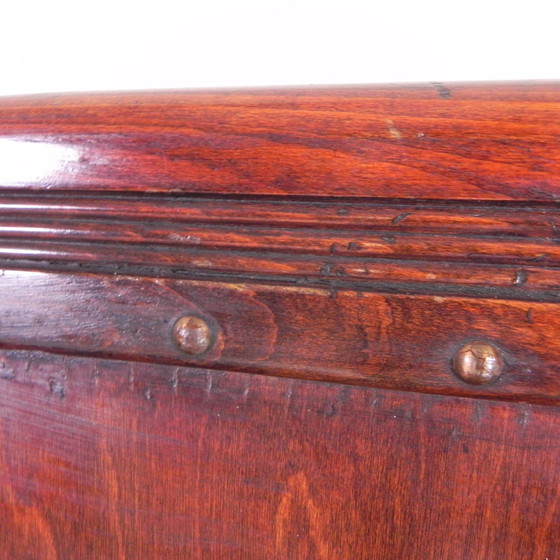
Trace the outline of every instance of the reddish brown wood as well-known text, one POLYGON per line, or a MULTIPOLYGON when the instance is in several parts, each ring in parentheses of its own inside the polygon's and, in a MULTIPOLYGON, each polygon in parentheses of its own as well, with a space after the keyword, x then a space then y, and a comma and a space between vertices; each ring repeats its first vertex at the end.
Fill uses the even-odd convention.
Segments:
POLYGON ((559 466, 560 332, 560 81, 514 84, 434 84, 48 96, 0 98, 0 559, 310 559, 552 559, 560 548, 559 466))
POLYGON ((361 290, 392 290, 397 287, 408 292, 450 293, 516 298, 558 300, 557 286, 560 280, 557 263, 560 256, 557 232, 558 210, 553 206, 540 207, 434 203, 287 201, 280 199, 235 199, 111 197, 63 197, 43 194, 39 196, 3 195, 0 207, 0 254, 4 260, 32 262, 33 266, 77 264, 90 271, 124 272, 155 276, 212 276, 219 279, 235 276, 246 281, 283 282, 320 286, 327 284, 339 286, 358 285, 361 290))
POLYGON ((471 298, 372 293, 344 290, 216 283, 117 276, 5 271, 0 280, 0 346, 49 350, 67 354, 83 354, 160 363, 200 365, 206 367, 373 386, 395 389, 556 404, 560 403, 560 351, 557 340, 560 324, 559 304, 471 298), (491 385, 473 386, 454 376, 452 363, 458 350, 465 344, 477 340, 487 340, 498 348, 505 363, 502 378, 491 385), (208 351, 185 353, 177 344, 176 321, 185 316, 194 316, 205 323, 187 342, 188 348, 208 351))
POLYGON ((521 84, 429 84, 406 86, 261 89, 218 92, 176 92, 143 94, 108 94, 6 98, 0 103, 0 159, 11 163, 0 168, 0 186, 72 190, 76 188, 109 191, 257 194, 457 199, 555 201, 560 190, 560 126, 557 121, 560 105, 559 83, 536 82, 521 84), (25 169, 16 163, 26 159, 25 169))
POLYGON ((252 559, 301 558, 348 560, 378 558, 482 558, 486 560, 554 558, 560 544, 558 412, 555 408, 418 395, 230 373, 51 356, 46 354, 10 351, 1 354, 0 407, 0 479, 2 554, 3 558, 42 558, 49 560, 84 558, 252 559))

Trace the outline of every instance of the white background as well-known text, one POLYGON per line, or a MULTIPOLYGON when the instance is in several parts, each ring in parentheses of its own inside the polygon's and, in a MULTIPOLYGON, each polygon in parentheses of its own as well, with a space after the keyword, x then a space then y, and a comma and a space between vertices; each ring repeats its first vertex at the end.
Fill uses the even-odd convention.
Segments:
POLYGON ((3 0, 0 9, 0 95, 57 91, 81 91, 298 84, 316 84, 507 79, 560 79, 560 8, 555 1, 454 1, 419 0, 414 2, 392 1, 314 1, 187 0, 182 2, 163 0, 155 2, 105 0, 82 2, 71 0, 31 1, 27 0, 3 0))

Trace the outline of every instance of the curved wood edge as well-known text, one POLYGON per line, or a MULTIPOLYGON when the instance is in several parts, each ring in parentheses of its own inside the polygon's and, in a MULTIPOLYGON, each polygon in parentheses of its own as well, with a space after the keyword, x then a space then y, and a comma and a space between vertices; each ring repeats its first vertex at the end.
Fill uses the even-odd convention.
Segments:
POLYGON ((19 189, 259 195, 289 195, 423 199, 556 201, 560 192, 560 122, 560 84, 555 82, 443 84, 290 88, 216 91, 29 96, 0 99, 0 189, 19 189))

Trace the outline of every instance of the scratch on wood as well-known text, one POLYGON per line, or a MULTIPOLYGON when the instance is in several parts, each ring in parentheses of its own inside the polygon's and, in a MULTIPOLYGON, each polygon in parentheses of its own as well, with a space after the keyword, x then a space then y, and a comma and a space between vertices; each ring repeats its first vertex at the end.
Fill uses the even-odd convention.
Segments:
POLYGON ((168 167, 168 158, 166 152, 163 150, 161 150, 160 153, 162 157, 163 161, 163 164, 164 172, 167 174, 169 170, 168 167))
POLYGON ((171 377, 169 380, 169 384, 175 393, 177 392, 178 385, 179 381, 179 368, 175 368, 171 377))
POLYGON ((395 236, 387 235, 386 236, 382 236, 381 239, 390 244, 395 244, 396 242, 395 236))
POLYGON ((385 123, 386 122, 388 130, 392 138, 399 140, 402 139, 402 135, 391 119, 386 119, 385 123))
POLYGON ((472 420, 476 423, 480 423, 483 419, 485 415, 485 411, 484 407, 480 401, 475 401, 473 405, 472 420))
POLYGON ((213 388, 213 376, 212 372, 208 372, 207 375, 207 379, 206 392, 209 397, 213 388))
POLYGON ((391 221, 392 224, 397 224, 402 221, 406 219, 409 216, 413 214, 410 212, 407 213, 403 213, 398 215, 394 218, 391 221))
POLYGON ((285 412, 289 413, 292 405, 294 393, 294 380, 290 378, 289 383, 288 390, 286 394, 285 412))
POLYGON ((517 423, 520 427, 525 428, 527 427, 530 421, 530 412, 528 408, 525 408, 519 415, 517 418, 517 423))

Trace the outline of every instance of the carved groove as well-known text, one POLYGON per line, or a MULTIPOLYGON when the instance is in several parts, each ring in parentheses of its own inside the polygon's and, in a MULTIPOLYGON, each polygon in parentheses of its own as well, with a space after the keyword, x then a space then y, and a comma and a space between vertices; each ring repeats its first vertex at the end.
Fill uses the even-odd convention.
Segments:
POLYGON ((482 298, 498 289, 504 297, 533 299, 536 291, 545 300, 555 300, 560 282, 560 240, 557 236, 560 211, 557 207, 514 207, 423 202, 407 203, 385 201, 339 202, 191 197, 89 196, 62 197, 43 193, 39 196, 5 195, 0 199, 0 258, 9 267, 46 264, 54 269, 73 263, 103 272, 124 267, 128 273, 150 269, 150 275, 221 278, 227 274, 232 280, 259 281, 266 277, 270 282, 336 286, 343 282, 357 290, 385 289, 440 293, 478 290, 482 298))

